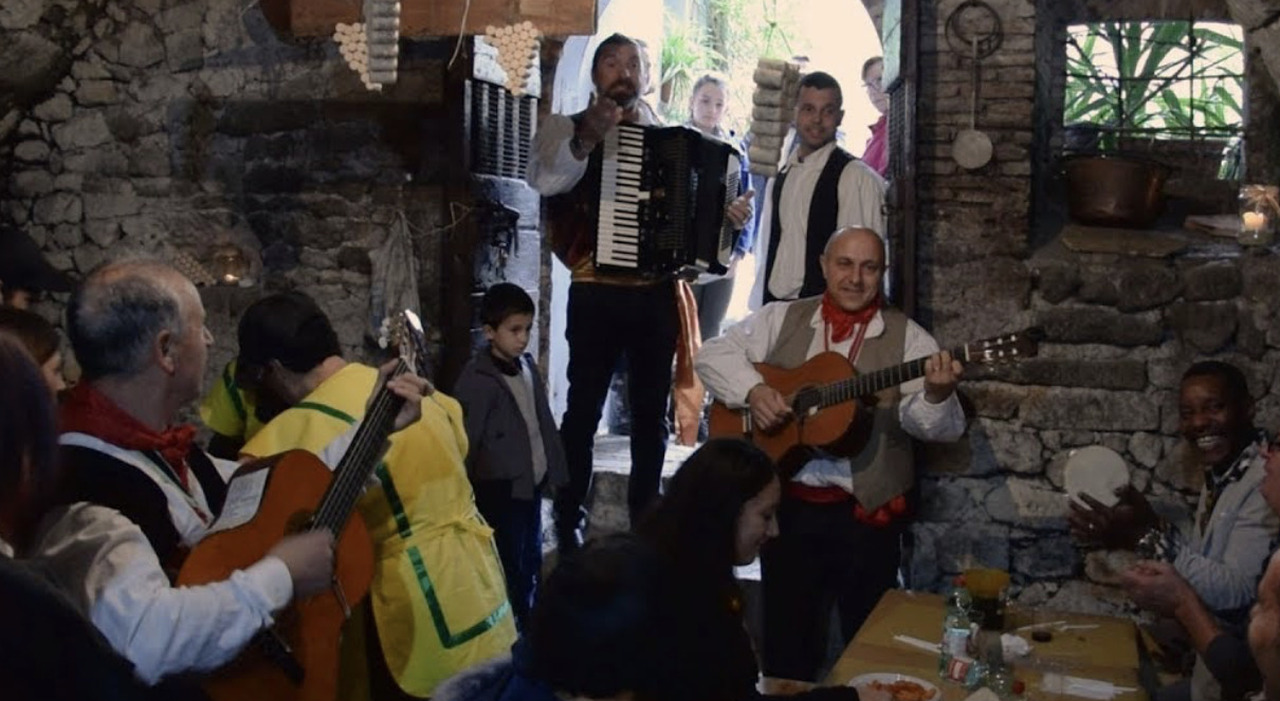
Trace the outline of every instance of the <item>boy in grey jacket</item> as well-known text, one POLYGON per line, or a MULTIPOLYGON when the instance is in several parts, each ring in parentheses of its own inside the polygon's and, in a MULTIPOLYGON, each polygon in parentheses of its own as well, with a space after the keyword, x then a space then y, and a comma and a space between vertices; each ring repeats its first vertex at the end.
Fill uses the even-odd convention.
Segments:
POLYGON ((507 588, 518 628, 523 632, 537 587, 542 562, 541 505, 543 494, 567 482, 567 469, 562 445, 546 396, 544 384, 531 355, 525 353, 535 312, 534 302, 526 292, 515 284, 499 283, 489 287, 481 303, 481 318, 488 344, 469 361, 456 383, 454 395, 463 406, 470 449, 466 462, 478 509, 495 531, 495 540, 506 577, 507 588))

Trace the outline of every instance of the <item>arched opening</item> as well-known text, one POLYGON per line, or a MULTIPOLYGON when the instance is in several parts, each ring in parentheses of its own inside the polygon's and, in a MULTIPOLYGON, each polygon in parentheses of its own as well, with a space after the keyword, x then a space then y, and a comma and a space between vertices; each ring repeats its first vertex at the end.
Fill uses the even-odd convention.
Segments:
MULTIPOLYGON (((781 39, 772 50, 781 59, 796 55, 808 56, 810 69, 830 72, 841 84, 845 97, 845 116, 841 129, 844 145, 852 154, 862 155, 871 125, 879 116, 870 102, 862 85, 861 68, 866 59, 881 54, 879 24, 884 5, 883 0, 820 0, 816 1, 786 0, 600 0, 597 33, 591 37, 574 36, 565 40, 555 67, 552 92, 547 101, 552 113, 572 114, 586 107, 591 91, 589 64, 599 40, 616 31, 644 40, 650 48, 655 81, 664 73, 660 60, 663 45, 673 31, 672 23, 696 22, 707 28, 721 12, 748 5, 779 21, 781 39)), ((569 283, 568 273, 558 261, 552 260, 548 374, 553 411, 558 417, 564 410, 568 348, 564 338, 564 315, 569 283)), ((737 58, 743 64, 729 67, 733 103, 726 122, 740 135, 750 128, 751 76, 757 56, 737 58)), ((725 325, 746 316, 748 296, 755 276, 755 257, 749 256, 738 265, 732 298, 725 325)), ((674 91, 667 114, 674 118, 687 113, 688 92, 674 91)), ((664 93, 656 88, 647 98, 655 104, 664 93)), ((753 13, 747 21, 759 21, 753 13)))

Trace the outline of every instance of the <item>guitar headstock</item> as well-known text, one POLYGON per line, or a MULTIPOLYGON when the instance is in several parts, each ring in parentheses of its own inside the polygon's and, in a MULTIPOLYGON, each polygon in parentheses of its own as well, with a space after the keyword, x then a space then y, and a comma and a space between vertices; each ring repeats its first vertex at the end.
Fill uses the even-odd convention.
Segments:
POLYGON ((1016 332, 1002 335, 967 344, 964 349, 967 357, 962 359, 969 363, 992 364, 1015 361, 1037 356, 1039 343, 1044 337, 1044 331, 1036 326, 1016 332))
POLYGON ((384 319, 378 345, 384 348, 394 348, 397 354, 411 372, 424 377, 428 374, 428 357, 424 327, 418 315, 411 310, 406 309, 399 313, 384 319))

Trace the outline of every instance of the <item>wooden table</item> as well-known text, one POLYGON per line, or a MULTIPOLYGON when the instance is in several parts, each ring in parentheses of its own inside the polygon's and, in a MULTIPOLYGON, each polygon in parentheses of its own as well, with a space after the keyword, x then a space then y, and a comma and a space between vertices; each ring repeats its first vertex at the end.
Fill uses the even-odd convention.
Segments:
MULTIPOLYGON (((1046 643, 1030 641, 1029 633, 1023 634, 1033 646, 1031 653, 1013 663, 1014 676, 1024 681, 1028 701, 1071 701, 1079 697, 1043 691, 1040 680, 1046 671, 1112 682, 1119 686, 1139 689, 1118 695, 1115 701, 1145 701, 1148 697, 1139 684, 1139 645, 1136 628, 1132 621, 1113 617, 1053 612, 1039 615, 1043 621, 1065 621, 1070 625, 1093 625, 1097 628, 1054 631, 1052 640, 1046 643)), ((945 608, 942 595, 892 590, 886 593, 834 666, 826 681, 830 685, 844 684, 857 675, 874 672, 893 672, 915 676, 938 685, 942 692, 941 701, 962 701, 971 693, 958 683, 940 680, 938 674, 938 655, 894 640, 894 635, 904 635, 931 642, 940 640, 945 608)), ((1008 629, 1033 623, 1033 612, 1011 606, 1006 615, 1008 629)))

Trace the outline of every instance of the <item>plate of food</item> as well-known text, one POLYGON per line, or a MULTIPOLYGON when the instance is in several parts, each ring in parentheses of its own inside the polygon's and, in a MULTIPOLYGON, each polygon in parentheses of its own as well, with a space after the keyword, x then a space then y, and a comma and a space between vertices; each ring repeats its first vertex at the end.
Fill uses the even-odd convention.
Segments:
POLYGON ((847 683, 858 690, 861 701, 940 701, 938 687, 917 677, 896 673, 870 673, 856 676, 847 683))
POLYGON ((1073 450, 1066 461, 1063 472, 1064 488, 1071 499, 1082 506, 1088 506, 1079 498, 1080 494, 1088 495, 1105 506, 1113 506, 1118 500, 1115 490, 1130 483, 1130 474, 1129 467, 1124 458, 1115 451, 1103 446, 1095 445, 1073 450))

